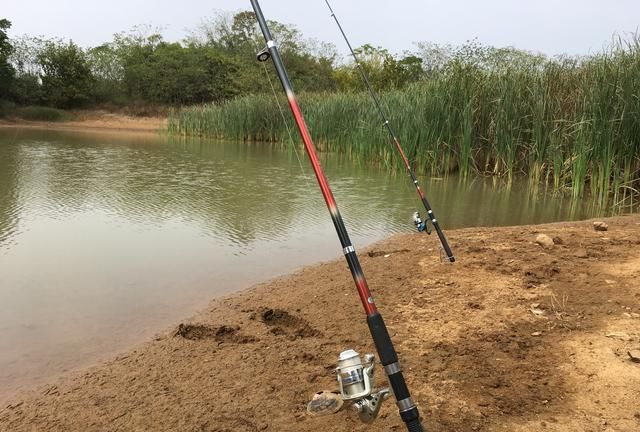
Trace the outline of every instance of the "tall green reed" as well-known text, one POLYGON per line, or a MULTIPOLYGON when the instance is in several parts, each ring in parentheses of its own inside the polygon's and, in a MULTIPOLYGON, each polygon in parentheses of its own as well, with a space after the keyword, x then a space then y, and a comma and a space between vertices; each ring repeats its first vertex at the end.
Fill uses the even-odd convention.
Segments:
MULTIPOLYGON (((380 95, 407 155, 418 172, 438 176, 451 174, 500 176, 510 180, 515 176, 526 175, 532 184, 545 184, 557 191, 570 190, 573 198, 579 201, 587 193, 600 205, 637 203, 637 195, 640 188, 640 41, 636 37, 630 41, 619 41, 606 52, 587 58, 550 59, 547 63, 488 69, 455 60, 429 78, 405 89, 386 92, 380 95)), ((309 127, 321 151, 341 152, 354 159, 398 169, 403 168, 390 143, 368 93, 318 93, 300 95, 300 101, 309 127)), ((287 112, 282 117, 271 93, 239 97, 221 104, 189 107, 175 111, 170 115, 169 130, 176 134, 209 136, 218 138, 289 143, 288 127, 293 133, 296 129, 287 112)), ((283 96, 277 96, 284 110, 288 106, 283 96)))

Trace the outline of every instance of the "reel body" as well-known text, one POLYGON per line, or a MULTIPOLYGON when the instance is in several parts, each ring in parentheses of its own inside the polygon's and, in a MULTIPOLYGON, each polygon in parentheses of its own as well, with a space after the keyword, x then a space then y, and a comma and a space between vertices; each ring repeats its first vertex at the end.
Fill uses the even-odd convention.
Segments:
POLYGON ((339 357, 338 366, 335 370, 341 396, 344 401, 351 401, 353 409, 358 412, 360 420, 365 423, 372 423, 378 414, 383 402, 389 394, 389 387, 374 391, 374 376, 375 358, 373 354, 368 354, 364 356, 364 364, 359 355, 353 348, 342 352, 339 357))
POLYGON ((425 221, 422 220, 418 211, 415 211, 413 215, 413 220, 414 224, 419 232, 424 232, 426 230, 427 234, 431 234, 431 232, 427 224, 427 223, 426 219, 425 221))

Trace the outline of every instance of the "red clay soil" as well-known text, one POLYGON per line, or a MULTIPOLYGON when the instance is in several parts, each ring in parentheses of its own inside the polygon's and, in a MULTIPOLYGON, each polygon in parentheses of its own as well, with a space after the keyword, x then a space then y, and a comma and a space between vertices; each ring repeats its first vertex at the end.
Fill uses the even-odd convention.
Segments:
MULTIPOLYGON (((626 352, 640 348, 640 216, 608 218, 609 231, 594 231, 592 221, 520 227, 466 229, 447 232, 459 262, 452 265, 439 261, 436 237, 417 234, 398 236, 377 244, 361 253, 363 267, 396 345, 408 383, 429 431, 640 431, 640 364, 633 362, 626 352), (534 242, 540 232, 555 240, 548 250, 534 242)), ((207 310, 127 354, 33 391, 0 408, 0 431, 18 431, 400 431, 405 430, 392 400, 385 402, 379 417, 371 427, 361 424, 349 408, 325 417, 308 417, 304 408, 315 392, 336 387, 333 371, 339 351, 352 347, 363 353, 373 351, 362 308, 345 262, 341 259, 306 268, 296 273, 213 302, 207 310)), ((380 367, 375 371, 380 383, 384 381, 380 367)))

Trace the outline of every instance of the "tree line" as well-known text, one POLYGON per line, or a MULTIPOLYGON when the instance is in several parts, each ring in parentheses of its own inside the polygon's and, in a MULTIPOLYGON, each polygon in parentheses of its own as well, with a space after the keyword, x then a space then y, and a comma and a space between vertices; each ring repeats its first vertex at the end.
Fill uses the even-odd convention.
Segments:
MULTIPOLYGON (((37 105, 66 109, 106 106, 120 107, 138 105, 180 106, 223 101, 238 96, 271 92, 269 81, 276 82, 273 69, 256 62, 255 55, 264 44, 253 12, 244 11, 233 15, 222 13, 204 22, 179 43, 165 40, 158 29, 140 25, 129 31, 115 34, 112 40, 95 47, 83 48, 71 40, 50 39, 28 36, 8 38, 11 22, 0 18, 0 99, 22 106, 37 105)), ((418 44, 415 52, 394 55, 384 48, 364 45, 356 50, 376 90, 400 89, 428 77, 456 59, 472 58, 489 66, 518 61, 543 63, 544 57, 513 49, 495 49, 472 42, 457 48, 424 43, 418 44)), ((349 92, 363 90, 354 62, 342 61, 334 45, 306 38, 295 26, 269 21, 297 92, 349 92)))

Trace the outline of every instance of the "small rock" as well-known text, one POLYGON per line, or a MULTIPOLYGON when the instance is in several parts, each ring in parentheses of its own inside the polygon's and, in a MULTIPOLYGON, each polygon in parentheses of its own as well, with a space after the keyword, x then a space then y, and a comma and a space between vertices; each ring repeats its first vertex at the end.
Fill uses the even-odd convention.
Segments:
POLYGON ((595 221, 594 223, 593 221, 593 226, 594 230, 599 231, 608 231, 608 226, 605 222, 599 221, 595 221))
POLYGON ((632 341, 633 339, 629 334, 622 332, 614 332, 607 334, 605 337, 617 339, 625 341, 632 341))
POLYGON ((558 245, 562 245, 564 244, 563 239, 558 236, 556 236, 552 238, 554 244, 558 245))
POLYGON ((537 316, 541 316, 545 315, 545 311, 538 308, 533 308, 529 309, 531 313, 532 313, 537 316))
POLYGON ((576 249, 574 255, 577 258, 585 259, 590 257, 589 256, 588 251, 585 249, 576 249))
POLYGON ((536 236, 535 242, 543 247, 543 248, 548 249, 552 249, 554 246, 554 242, 552 238, 545 234, 538 234, 540 235, 536 236))
POLYGON ((632 350, 628 352, 628 354, 631 360, 632 361, 636 363, 640 363, 640 350, 632 350))
POLYGON ((533 332, 531 335, 531 336, 538 337, 542 335, 542 332, 536 331, 538 332, 533 332))

